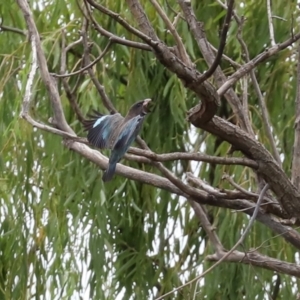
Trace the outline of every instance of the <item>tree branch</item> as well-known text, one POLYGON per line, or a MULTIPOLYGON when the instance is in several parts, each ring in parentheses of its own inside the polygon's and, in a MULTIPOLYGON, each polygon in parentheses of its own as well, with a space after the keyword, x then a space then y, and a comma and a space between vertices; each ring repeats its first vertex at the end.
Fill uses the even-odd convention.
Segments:
POLYGON ((91 20, 94 27, 100 34, 107 37, 112 40, 116 43, 126 46, 139 49, 148 51, 152 51, 152 49, 149 45, 142 43, 128 40, 120 37, 104 29, 95 19, 92 14, 86 1, 84 1, 88 15, 81 9, 82 12, 86 19, 90 19, 91 20))
POLYGON ((131 147, 128 152, 138 155, 146 157, 152 160, 161 162, 165 161, 184 160, 189 160, 206 162, 215 164, 230 165, 240 165, 247 166, 254 169, 258 169, 258 164, 254 161, 250 159, 245 158, 231 157, 220 157, 212 156, 201 153, 194 153, 176 152, 160 154, 155 153, 151 151, 144 150, 138 149, 140 148, 131 147))
POLYGON ((293 36, 287 40, 280 44, 275 44, 277 45, 273 46, 262 53, 261 53, 244 65, 232 75, 228 78, 228 79, 217 91, 220 96, 225 94, 227 90, 233 86, 236 82, 246 74, 248 73, 258 65, 279 52, 285 49, 292 44, 300 39, 300 33, 298 33, 293 36))
POLYGON ((248 225, 238 241, 237 242, 232 248, 231 250, 224 255, 211 267, 204 272, 197 276, 193 279, 186 283, 178 287, 172 291, 167 293, 160 297, 155 300, 158 300, 163 299, 167 296, 171 295, 175 292, 180 290, 186 286, 191 284, 203 277, 224 261, 242 244, 249 232, 254 222, 259 210, 260 203, 261 203, 265 193, 269 187, 268 184, 262 190, 259 198, 252 216, 250 220, 248 225))
POLYGON ((214 61, 207 72, 205 72, 199 80, 199 83, 201 83, 208 79, 211 75, 212 76, 215 71, 219 65, 223 54, 226 43, 227 33, 229 28, 230 22, 232 15, 234 3, 234 0, 229 0, 227 12, 224 22, 221 35, 220 42, 220 43, 217 54, 214 60, 214 61))
POLYGON ((0 32, 11 32, 19 34, 25 36, 27 35, 26 31, 24 31, 18 28, 11 27, 9 26, 3 25, 3 18, 0 23, 0 32))
MULTIPOLYGON (((182 0, 178 0, 180 6, 184 14, 185 18, 202 54, 209 67, 215 62, 215 57, 209 44, 206 37, 203 24, 197 20, 196 16, 191 6, 187 1, 182 0)), ((238 122, 243 129, 247 132, 253 136, 254 135, 248 115, 243 115, 243 108, 241 104, 239 99, 233 89, 229 89, 227 93, 224 96, 230 105, 234 114, 238 117, 238 122)), ((219 66, 218 66, 214 72, 214 76, 217 86, 220 87, 225 83, 227 79, 219 66)), ((197 109, 195 106, 195 112, 197 109)))
MULTIPOLYGON (((110 112, 111 113, 116 113, 117 111, 105 91, 104 86, 100 84, 100 83, 96 77, 94 72, 92 68, 88 68, 88 72, 90 77, 96 88, 101 98, 104 105, 110 112)), ((89 51, 88 41, 87 36, 88 20, 84 19, 81 32, 83 46, 84 48, 84 63, 89 65, 90 64, 89 51)))
MULTIPOLYGON (((262 115, 263 125, 270 143, 273 155, 277 162, 281 167, 281 161, 280 156, 277 150, 276 145, 271 129, 271 125, 269 116, 267 108, 265 102, 265 100, 262 94, 253 68, 250 71, 250 75, 254 88, 258 98, 261 111, 262 111, 262 115)), ((247 46, 242 37, 242 32, 244 19, 241 19, 237 17, 236 18, 239 28, 237 36, 243 50, 246 60, 247 64, 250 61, 250 57, 249 52, 247 46)))
POLYGON ((105 14, 109 16, 116 21, 125 28, 125 29, 141 39, 149 45, 153 47, 155 47, 157 44, 158 39, 153 29, 153 27, 151 31, 151 27, 147 26, 147 32, 146 34, 140 31, 128 24, 128 22, 123 19, 120 15, 114 12, 99 4, 92 0, 84 0, 87 2, 96 9, 105 14))
POLYGON ((268 20, 269 30, 270 36, 271 46, 275 46, 276 44, 274 34, 274 29, 272 19, 271 2, 270 0, 267 0, 267 12, 268 20))
POLYGON ((59 129, 60 129, 71 134, 74 134, 73 130, 70 127, 66 121, 61 104, 59 94, 56 86, 53 79, 50 75, 48 68, 47 63, 42 47, 37 29, 33 18, 32 13, 26 0, 16 0, 24 16, 27 25, 29 37, 31 41, 34 40, 33 46, 36 48, 37 60, 41 76, 49 95, 52 104, 54 115, 55 123, 59 129))
POLYGON ((208 237, 216 253, 222 253, 224 252, 224 248, 217 234, 216 233, 215 229, 211 224, 208 218, 207 213, 205 207, 193 201, 189 201, 189 202, 193 209, 196 215, 200 221, 202 226, 208 237))
POLYGON ((237 149, 243 152, 248 157, 256 161, 259 165, 258 172, 270 186, 273 191, 276 195, 279 202, 289 215, 297 218, 300 213, 300 194, 290 181, 284 172, 273 158, 271 154, 257 141, 236 126, 216 116, 212 120, 205 124, 197 123, 197 115, 190 111, 189 120, 195 126, 201 128, 217 136, 233 145, 237 149))
POLYGON ((292 167, 292 173, 291 180, 298 190, 300 190, 300 41, 298 44, 298 55, 297 76, 297 85, 295 105, 296 114, 295 119, 295 124, 294 129, 295 127, 294 140, 293 150, 292 167))
MULTIPOLYGON (((300 266, 294 263, 290 263, 280 260, 266 256, 255 251, 249 251, 245 253, 237 251, 232 252, 225 260, 227 262, 231 262, 247 264, 259 267, 273 271, 281 273, 286 274, 300 278, 300 266)), ((224 253, 218 254, 209 255, 205 258, 210 261, 219 261, 220 257, 223 257, 227 252, 222 252, 224 253)))
MULTIPOLYGON (((77 117, 80 122, 83 122, 84 118, 84 117, 81 111, 77 102, 77 98, 74 92, 72 92, 70 87, 66 78, 62 78, 62 83, 68 99, 71 106, 77 117)), ((64 30, 62 31, 61 60, 60 73, 62 74, 66 73, 66 69, 67 53, 71 48, 81 42, 81 38, 67 46, 65 45, 66 43, 65 32, 64 30)))
POLYGON ((111 39, 109 39, 109 41, 103 51, 100 56, 95 59, 94 61, 82 68, 74 72, 69 73, 65 74, 59 74, 51 73, 52 76, 58 78, 64 78, 69 77, 80 74, 92 67, 101 60, 108 51, 112 44, 113 44, 113 40, 111 39))
POLYGON ((192 63, 190 59, 182 42, 182 40, 172 23, 169 19, 156 0, 150 0, 150 1, 155 8, 158 13, 165 23, 167 27, 173 36, 176 42, 178 49, 180 57, 180 58, 187 66, 192 67, 192 63))

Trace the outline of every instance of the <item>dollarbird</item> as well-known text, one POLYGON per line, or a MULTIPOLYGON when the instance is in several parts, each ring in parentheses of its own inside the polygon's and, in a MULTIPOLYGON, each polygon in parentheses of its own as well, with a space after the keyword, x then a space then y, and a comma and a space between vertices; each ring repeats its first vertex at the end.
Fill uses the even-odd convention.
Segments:
POLYGON ((84 120, 83 125, 88 133, 87 138, 89 142, 96 147, 102 149, 112 149, 109 159, 109 164, 107 169, 104 173, 102 179, 105 182, 111 180, 115 172, 116 165, 126 153, 129 147, 137 137, 141 129, 145 117, 149 110, 148 106, 151 100, 152 99, 145 99, 132 105, 124 119, 119 113, 108 115, 104 115, 94 110, 94 115, 88 115, 89 120, 84 120))

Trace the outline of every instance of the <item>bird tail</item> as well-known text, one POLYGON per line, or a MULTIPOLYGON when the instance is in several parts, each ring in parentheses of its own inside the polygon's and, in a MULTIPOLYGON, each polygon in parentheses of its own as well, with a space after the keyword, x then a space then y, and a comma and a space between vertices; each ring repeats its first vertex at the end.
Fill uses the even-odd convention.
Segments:
POLYGON ((102 177, 102 180, 105 182, 110 181, 112 178, 115 172, 116 166, 116 164, 109 164, 108 168, 104 173, 102 177))

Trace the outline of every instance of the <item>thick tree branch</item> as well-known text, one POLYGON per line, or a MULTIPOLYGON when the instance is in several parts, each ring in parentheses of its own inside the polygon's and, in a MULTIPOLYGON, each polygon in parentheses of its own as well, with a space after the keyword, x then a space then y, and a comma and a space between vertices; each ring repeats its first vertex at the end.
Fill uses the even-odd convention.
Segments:
POLYGON ((233 145, 236 149, 241 151, 248 157, 256 161, 259 165, 258 173, 263 177, 266 182, 270 184, 270 187, 277 197, 277 199, 290 216, 299 217, 300 211, 300 194, 290 181, 284 172, 273 158, 271 154, 257 141, 236 126, 218 117, 214 117, 211 121, 205 124, 197 123, 197 115, 190 111, 189 120, 195 126, 201 128, 217 136, 233 145))
POLYGON ((54 114, 55 122, 58 128, 71 134, 74 134, 73 130, 70 127, 66 121, 61 104, 59 94, 54 81, 49 72, 46 59, 44 54, 40 40, 39 34, 36 27, 33 17, 32 13, 26 0, 17 0, 17 2, 20 7, 25 19, 27 25, 30 41, 34 40, 34 44, 36 48, 38 65, 40 70, 41 77, 44 83, 49 95, 53 109, 54 114))
MULTIPOLYGON (((212 66, 216 58, 208 42, 205 34, 204 27, 203 23, 199 22, 198 21, 194 12, 191 5, 187 2, 183 0, 178 0, 178 1, 183 12, 186 20, 192 33, 205 60, 208 66, 212 66)), ((238 122, 243 129, 249 133, 254 136, 254 135, 248 115, 243 115, 243 108, 241 104, 239 99, 233 89, 229 89, 228 91, 224 96, 230 105, 234 114, 238 117, 238 122)), ((217 86, 220 87, 228 80, 218 65, 214 73, 214 77, 216 81, 217 86)), ((195 107, 195 111, 198 109, 195 107)))
MULTIPOLYGON (((207 81, 201 84, 198 84, 198 81, 201 75, 195 68, 191 68, 183 63, 175 54, 171 52, 169 48, 163 43, 159 41, 158 44, 152 43, 154 53, 157 59, 166 67, 172 72, 174 73, 184 82, 185 86, 195 92, 197 96, 201 99, 202 105, 198 112, 201 117, 202 122, 204 123, 211 119, 215 114, 219 105, 220 105, 220 100, 218 96, 214 87, 207 81)), ((145 33, 152 31, 152 27, 143 10, 141 5, 138 0, 126 0, 131 10, 131 12, 134 17, 140 25, 141 30, 145 33)))
MULTIPOLYGON (((235 251, 230 254, 225 260, 227 262, 231 262, 247 264, 255 266, 260 267, 281 273, 286 274, 300 278, 300 266, 294 263, 290 263, 270 257, 261 254, 256 251, 251 250, 245 253, 239 251, 235 251)), ((217 253, 207 256, 206 259, 212 261, 217 261, 226 254, 225 250, 224 252, 219 254, 217 253)))
MULTIPOLYGON (((187 198, 200 204, 207 204, 213 206, 227 208, 235 210, 243 210, 247 215, 252 216, 256 205, 244 200, 228 200, 214 197, 202 191, 198 190, 198 197, 190 197, 167 179, 163 177, 128 167, 121 164, 117 164, 116 173, 126 178, 154 186, 187 198)), ((300 235, 297 231, 290 227, 285 226, 274 220, 267 214, 263 211, 258 211, 257 220, 258 221, 265 225, 277 234, 279 234, 298 249, 300 249, 300 235)), ((73 150, 94 163, 102 169, 106 169, 107 167, 108 159, 99 152, 91 149, 87 146, 81 143, 72 141, 71 139, 65 139, 66 146, 73 150)))

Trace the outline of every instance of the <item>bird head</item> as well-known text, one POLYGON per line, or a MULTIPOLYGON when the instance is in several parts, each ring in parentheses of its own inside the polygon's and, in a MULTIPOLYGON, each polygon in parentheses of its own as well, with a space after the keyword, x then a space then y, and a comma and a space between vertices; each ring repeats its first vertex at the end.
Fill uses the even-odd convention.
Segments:
POLYGON ((146 115, 149 111, 149 104, 151 101, 151 99, 144 99, 146 100, 139 101, 132 105, 126 117, 126 119, 130 119, 138 115, 142 115, 142 116, 146 115))

